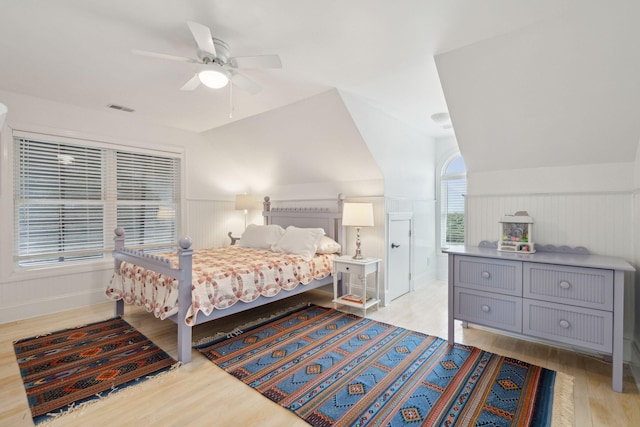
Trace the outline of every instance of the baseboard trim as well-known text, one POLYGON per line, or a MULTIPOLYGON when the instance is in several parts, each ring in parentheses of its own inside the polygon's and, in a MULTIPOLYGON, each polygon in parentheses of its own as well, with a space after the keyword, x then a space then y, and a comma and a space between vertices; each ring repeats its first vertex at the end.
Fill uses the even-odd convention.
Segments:
POLYGON ((22 304, 0 307, 0 324, 42 316, 101 303, 108 301, 104 292, 104 288, 97 288, 81 292, 59 295, 54 297, 36 300, 30 300, 22 304))

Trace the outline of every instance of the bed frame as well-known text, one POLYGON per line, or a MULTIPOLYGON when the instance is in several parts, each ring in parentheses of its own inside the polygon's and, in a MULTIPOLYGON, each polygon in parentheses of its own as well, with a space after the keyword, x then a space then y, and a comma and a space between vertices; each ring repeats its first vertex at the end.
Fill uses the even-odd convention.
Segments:
MULTIPOLYGON (((192 336, 192 327, 186 324, 184 319, 191 304, 192 260, 191 238, 185 236, 179 240, 178 256, 179 260, 177 268, 173 268, 170 261, 161 257, 125 247, 125 236, 122 227, 115 230, 114 268, 118 272, 122 262, 128 262, 141 267, 173 278, 178 281, 178 313, 168 318, 176 323, 178 328, 177 335, 178 360, 184 364, 191 362, 192 336)), ((265 196, 263 215, 265 225, 276 224, 285 227, 291 225, 298 227, 322 227, 326 234, 344 246, 344 231, 342 225, 342 212, 344 196, 338 195, 337 212, 326 208, 272 208, 270 198, 265 196)), ((291 291, 281 290, 275 297, 260 297, 249 303, 238 302, 227 309, 216 309, 207 317, 201 312, 197 315, 196 325, 248 310, 332 283, 332 276, 319 280, 314 280, 307 285, 300 285, 291 291)), ((124 316, 124 300, 115 301, 115 316, 124 316)))

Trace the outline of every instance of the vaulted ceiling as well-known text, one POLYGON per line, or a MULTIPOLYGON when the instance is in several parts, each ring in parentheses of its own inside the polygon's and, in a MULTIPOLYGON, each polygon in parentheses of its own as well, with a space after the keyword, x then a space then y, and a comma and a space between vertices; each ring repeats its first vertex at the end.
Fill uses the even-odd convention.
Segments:
POLYGON ((0 4, 0 89, 103 111, 109 103, 129 107, 140 120, 197 132, 202 132, 312 97, 335 87, 432 138, 454 135, 429 119, 432 114, 450 111, 459 144, 470 169, 482 170, 520 163, 525 166, 621 161, 634 153, 638 142, 638 118, 639 30, 633 19, 639 15, 635 0, 537 0, 397 0, 133 0, 20 0, 0 4), (194 21, 210 27, 214 35, 230 45, 232 56, 279 54, 283 69, 241 71, 263 88, 256 96, 237 88, 216 90, 200 87, 190 92, 178 90, 196 72, 193 64, 133 55, 132 48, 193 58, 196 46, 186 22, 194 21), (518 158, 505 154, 516 149, 518 158))

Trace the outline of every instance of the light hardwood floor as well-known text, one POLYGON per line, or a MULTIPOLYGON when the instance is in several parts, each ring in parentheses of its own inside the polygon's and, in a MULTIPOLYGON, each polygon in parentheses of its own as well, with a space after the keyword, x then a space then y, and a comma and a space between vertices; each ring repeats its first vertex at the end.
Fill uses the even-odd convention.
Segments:
MULTIPOLYGON (((194 350, 193 362, 163 376, 122 391, 54 421, 52 426, 139 426, 143 425, 166 426, 247 426, 274 427, 307 426, 305 422, 222 371, 194 350)), ((567 373, 574 377, 575 426, 640 426, 640 396, 629 371, 625 366, 624 394, 611 391, 610 364, 594 357, 537 343, 525 341, 472 327, 464 329, 456 321, 456 341, 567 373)), ((14 340, 112 317, 114 305, 107 303, 43 317, 0 325, 0 426, 33 426, 12 345, 14 340)), ((447 337, 447 282, 434 282, 427 287, 399 298, 388 306, 368 313, 374 319, 437 336, 447 337)), ((331 296, 322 292, 312 291, 302 295, 212 323, 198 326, 194 329, 194 341, 221 331, 230 331, 248 321, 263 317, 305 301, 331 307, 331 296)), ((175 324, 157 319, 140 309, 126 306, 125 319, 170 354, 176 356, 175 324)))

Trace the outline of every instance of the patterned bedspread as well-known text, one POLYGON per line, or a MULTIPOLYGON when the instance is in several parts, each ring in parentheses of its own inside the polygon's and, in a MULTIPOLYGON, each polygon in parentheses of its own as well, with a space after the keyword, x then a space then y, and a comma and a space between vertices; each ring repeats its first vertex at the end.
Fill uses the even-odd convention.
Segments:
MULTIPOLYGON (((279 293, 282 289, 289 290, 296 288, 300 284, 305 285, 316 279, 321 279, 332 274, 332 260, 335 255, 317 255, 308 262, 298 256, 233 246, 214 249, 195 250, 193 255, 192 292, 192 305, 185 320, 188 325, 194 325, 198 311, 208 315, 215 309, 222 309, 230 307, 239 301, 250 302, 261 296, 271 297, 279 293)), ((177 281, 171 278, 123 261, 119 270, 115 273, 106 291, 106 295, 113 300, 123 299, 126 303, 142 306, 157 317, 164 319, 178 312, 177 300, 178 296, 177 281)), ((171 260, 176 267, 178 261, 177 253, 160 255, 171 260)))

